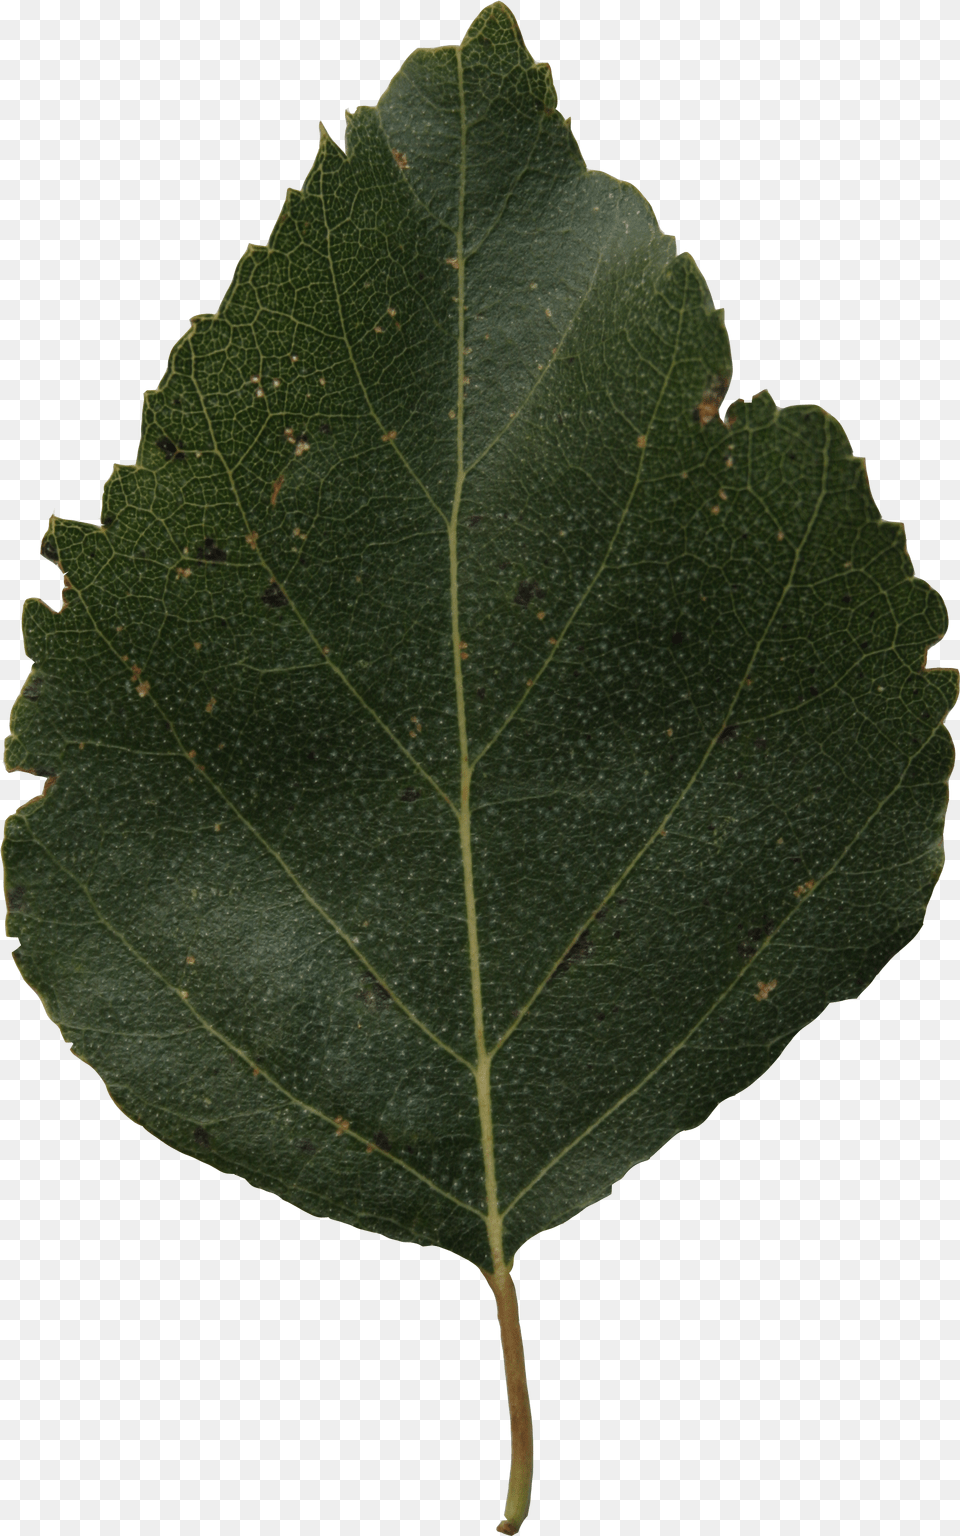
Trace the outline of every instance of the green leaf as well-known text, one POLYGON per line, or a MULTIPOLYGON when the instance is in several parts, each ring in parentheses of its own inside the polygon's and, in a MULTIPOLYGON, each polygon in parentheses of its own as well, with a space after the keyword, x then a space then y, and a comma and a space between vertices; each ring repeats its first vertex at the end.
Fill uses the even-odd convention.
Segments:
POLYGON ((44 795, 7 821, 6 879, 18 964, 54 1019, 126 1113, 169 1144, 317 1214, 458 1253, 501 1278, 521 1242, 601 1198, 626 1171, 755 1079, 830 1001, 856 995, 919 927, 939 866, 951 743, 941 723, 956 694, 956 674, 923 667, 946 622, 941 599, 913 575, 900 526, 882 522, 841 427, 814 406, 779 410, 767 394, 719 413, 732 368, 726 332, 693 260, 677 253, 636 189, 586 170, 543 65, 533 64, 507 9, 483 11, 460 47, 413 54, 378 105, 349 119, 346 155, 325 135, 302 192, 290 193, 267 248, 249 249, 216 316, 197 317, 145 407, 139 458, 107 482, 101 529, 53 518, 42 548, 67 577, 63 611, 27 604, 25 639, 35 667, 15 709, 7 766, 51 776, 44 795))

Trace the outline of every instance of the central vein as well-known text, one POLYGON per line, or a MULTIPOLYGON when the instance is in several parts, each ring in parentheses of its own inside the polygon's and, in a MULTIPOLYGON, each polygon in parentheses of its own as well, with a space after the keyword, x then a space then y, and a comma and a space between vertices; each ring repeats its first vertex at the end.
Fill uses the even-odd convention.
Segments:
POLYGON ((476 1080, 485 1180, 487 1230, 494 1271, 503 1270, 502 1219, 498 1206, 490 1081, 491 1059, 485 1040, 477 922, 472 859, 470 796, 471 772, 463 677, 463 646, 459 620, 457 525, 465 478, 464 441, 465 289, 464 223, 465 215, 467 131, 462 56, 459 47, 456 51, 460 104, 461 128, 459 204, 457 227, 458 319, 456 428, 457 473, 448 531, 451 602, 451 629, 460 753, 460 789, 459 820, 474 1026, 477 1057, 476 1080))

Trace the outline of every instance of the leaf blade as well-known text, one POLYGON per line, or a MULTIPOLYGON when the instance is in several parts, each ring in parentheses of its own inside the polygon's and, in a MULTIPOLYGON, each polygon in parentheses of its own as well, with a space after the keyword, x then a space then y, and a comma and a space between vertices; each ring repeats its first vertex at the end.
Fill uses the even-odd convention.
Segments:
POLYGON ((925 649, 944 629, 943 605, 912 573, 897 529, 881 521, 842 431, 818 410, 739 402, 719 418, 731 360, 723 322, 689 256, 678 256, 636 190, 586 171, 543 68, 530 60, 508 11, 495 5, 477 19, 460 48, 413 55, 379 105, 351 119, 346 156, 325 136, 302 193, 291 193, 267 248, 249 250, 217 315, 197 318, 145 408, 139 461, 107 482, 102 531, 54 519, 48 540, 70 581, 61 615, 28 604, 25 636, 36 666, 16 711, 7 764, 57 775, 48 796, 9 821, 5 854, 19 964, 53 1016, 132 1116, 174 1145, 317 1212, 418 1242, 439 1242, 490 1270, 528 1237, 597 1199, 627 1168, 754 1079, 829 1000, 854 994, 918 926, 936 875, 950 742, 938 723, 956 694, 953 674, 923 671, 925 649))

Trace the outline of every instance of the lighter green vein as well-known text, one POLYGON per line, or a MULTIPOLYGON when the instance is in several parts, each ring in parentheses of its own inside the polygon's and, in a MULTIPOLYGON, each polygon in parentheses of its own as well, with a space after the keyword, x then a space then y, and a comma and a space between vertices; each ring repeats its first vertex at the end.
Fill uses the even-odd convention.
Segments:
POLYGON ((337 664, 330 659, 295 601, 280 582, 259 548, 231 469, 219 446, 203 393, 196 378, 193 347, 190 343, 191 379, 207 424, 214 452, 222 465, 245 526, 254 539, 254 552, 265 572, 282 593, 308 638, 315 647, 324 663, 379 726, 412 766, 448 806, 455 818, 459 816, 456 807, 439 784, 414 756, 337 664))
POLYGON ((407 472, 447 528, 449 521, 440 506, 420 479, 396 442, 395 429, 386 426, 374 406, 360 372, 349 337, 341 299, 331 247, 331 231, 327 217, 326 199, 323 190, 323 168, 321 167, 319 198, 326 232, 327 260, 339 317, 342 337, 359 387, 372 417, 384 438, 395 453, 407 472), (390 436, 392 430, 395 436, 390 436))
MULTIPOLYGON (((163 709, 152 691, 147 696, 157 713, 167 726, 180 750, 184 761, 219 797, 239 823, 243 825, 284 873, 310 907, 318 914, 343 941, 372 977, 389 995, 407 1018, 428 1038, 472 1073, 473 1065, 438 1036, 409 1008, 341 926, 312 895, 282 856, 243 814, 212 776, 193 761, 172 719, 163 709)), ((117 656, 116 650, 97 624, 86 602, 83 590, 73 586, 72 590, 82 602, 91 624, 107 649, 117 656)))
POLYGON ((191 1013, 201 1027, 247 1065, 296 1107, 322 1120, 342 1134, 347 1136, 392 1162, 448 1200, 484 1220, 484 1214, 438 1185, 402 1159, 380 1147, 346 1125, 290 1092, 282 1083, 220 1029, 205 1018, 180 988, 176 987, 147 957, 141 954, 121 930, 116 927, 99 908, 86 883, 72 870, 54 855, 27 823, 26 827, 32 839, 50 861, 74 882, 83 893, 98 921, 127 951, 191 1013))
POLYGON ((511 1037, 544 989, 563 957, 586 931, 602 909, 607 906, 659 836, 665 835, 668 826, 702 774, 742 695, 761 649, 791 589, 803 550, 817 520, 826 494, 829 457, 829 431, 825 429, 821 490, 802 538, 796 548, 789 575, 764 629, 759 637, 729 706, 699 763, 682 789, 657 826, 606 892, 543 977, 539 984, 491 1050, 491 1057, 511 1037))
MULTIPOLYGON (((485 243, 497 228, 506 214, 507 209, 521 182, 528 172, 547 120, 543 114, 538 120, 536 133, 527 158, 522 167, 515 175, 508 189, 502 198, 500 209, 485 231, 470 248, 464 251, 465 259, 477 255, 485 243)), ((477 127, 479 120, 475 120, 472 126, 477 127)))
POLYGON ((557 637, 556 642, 530 680, 526 688, 494 733, 474 759, 471 766, 475 767, 497 741, 519 712, 561 649, 569 631, 606 568, 633 504, 641 481, 647 452, 646 439, 652 431, 676 364, 685 309, 686 280, 684 290, 684 303, 679 314, 672 359, 663 379, 663 384, 645 433, 634 480, 618 521, 599 566, 578 600, 557 637))
POLYGON ((553 350, 552 355, 528 392, 523 398, 514 413, 497 433, 489 440, 486 446, 471 462, 464 471, 464 478, 472 472, 511 429, 519 419, 535 394, 545 380, 557 361, 557 355, 568 337, 594 287, 605 249, 601 247, 592 276, 564 331, 553 350))
MULTIPOLYGON (((503 1211, 504 1219, 545 1175, 552 1171, 564 1157, 635 1096, 683 1049, 727 998, 794 917, 833 875, 875 819, 900 789, 917 753, 908 760, 900 777, 824 874, 818 879, 815 889, 802 898, 789 910, 773 932, 766 937, 753 957, 749 960, 691 1028, 637 1084, 623 1094, 583 1131, 556 1154, 514 1198, 503 1211)), ((935 733, 936 727, 924 744, 924 748, 935 733)))

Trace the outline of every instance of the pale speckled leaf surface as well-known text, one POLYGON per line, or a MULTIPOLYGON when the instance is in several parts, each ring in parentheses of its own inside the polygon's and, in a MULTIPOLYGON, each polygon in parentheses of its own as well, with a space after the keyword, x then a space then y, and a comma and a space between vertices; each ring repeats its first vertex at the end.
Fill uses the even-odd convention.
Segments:
POLYGON ((326 136, 302 192, 290 194, 267 248, 250 248, 217 315, 198 317, 146 405, 138 460, 109 479, 100 529, 54 518, 43 547, 68 578, 63 611, 28 603, 24 630, 34 669, 16 707, 7 763, 57 780, 6 824, 8 922, 24 977, 124 1111, 166 1142, 318 1214, 457 1252, 488 1269, 529 1237, 601 1197, 625 1171, 756 1078, 831 1000, 856 995, 918 928, 939 868, 955 674, 924 669, 925 650, 945 629, 942 601, 912 574, 900 526, 881 521, 842 429, 818 408, 778 409, 767 395, 718 411, 731 372, 726 330, 690 257, 678 255, 635 189, 586 170, 543 67, 532 62, 505 8, 481 14, 461 48, 413 54, 378 105, 350 118, 345 156, 326 136))

